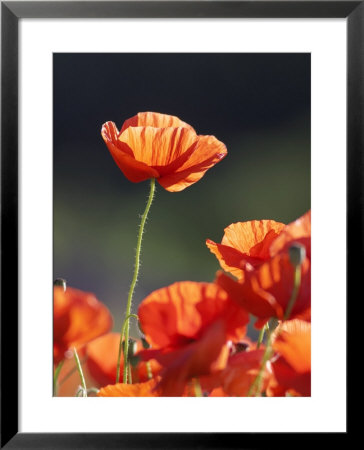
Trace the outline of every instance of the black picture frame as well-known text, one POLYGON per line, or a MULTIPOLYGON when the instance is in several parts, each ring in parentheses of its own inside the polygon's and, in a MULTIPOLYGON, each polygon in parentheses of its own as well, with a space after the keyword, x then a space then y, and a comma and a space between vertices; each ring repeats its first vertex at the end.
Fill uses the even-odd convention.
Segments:
MULTIPOLYGON (((347 313, 349 297, 354 301, 364 269, 363 257, 363 204, 364 88, 364 1, 239 1, 90 1, 58 2, 36 1, 1 1, 1 257, 1 448, 18 449, 87 449, 186 448, 260 448, 264 443, 270 445, 275 437, 269 433, 167 433, 108 433, 66 433, 62 434, 42 433, 18 433, 18 393, 16 384, 18 364, 18 191, 18 27, 20 18, 249 18, 346 18, 347 24, 347 313)), ((281 449, 292 440, 292 435, 280 433, 279 444, 281 449)), ((348 437, 349 423, 346 432, 334 435, 337 443, 348 437)), ((315 446, 323 440, 327 443, 327 435, 319 433, 315 437, 315 446)), ((306 433, 299 437, 300 446, 313 438, 306 433)))

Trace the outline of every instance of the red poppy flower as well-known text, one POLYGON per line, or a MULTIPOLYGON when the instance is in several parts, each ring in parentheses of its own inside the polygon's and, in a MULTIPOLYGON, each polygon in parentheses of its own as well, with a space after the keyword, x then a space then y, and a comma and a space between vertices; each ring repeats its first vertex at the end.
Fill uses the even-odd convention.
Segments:
POLYGON ((225 228, 223 238, 221 244, 218 244, 209 239, 206 240, 206 244, 210 250, 218 259, 222 268, 226 271, 231 273, 239 279, 243 279, 244 269, 247 265, 256 267, 266 260, 270 258, 270 246, 284 228, 285 224, 269 220, 252 221, 234 223, 225 228))
POLYGON ((152 379, 148 381, 143 383, 129 384, 120 383, 112 385, 109 385, 100 389, 97 395, 99 397, 156 397, 160 395, 157 385, 158 379, 152 379))
POLYGON ((245 327, 249 320, 248 314, 231 301, 225 291, 212 283, 180 282, 158 290, 149 295, 140 305, 138 315, 147 340, 151 343, 153 349, 143 351, 138 354, 143 360, 154 358, 162 365, 160 388, 165 396, 175 396, 182 395, 187 381, 192 378, 210 373, 224 368, 228 357, 229 350, 226 344, 228 339, 239 340, 245 333, 245 327))
MULTIPOLYGON (((117 368, 118 351, 120 340, 120 333, 109 333, 96 339, 89 343, 86 348, 87 360, 87 366, 91 375, 99 385, 104 386, 115 383, 117 368)), ((134 383, 144 382, 148 380, 148 370, 145 362, 140 362, 136 367, 132 367, 132 379, 134 383)), ((152 360, 149 362, 151 374, 153 376, 157 375, 160 370, 159 364, 156 361, 152 360)), ((139 339, 136 343, 136 351, 140 351, 143 347, 139 339)), ((121 374, 123 370, 123 353, 121 355, 120 368, 121 374)))
POLYGON ((284 395, 286 391, 303 396, 311 396, 311 326, 309 322, 296 319, 295 320, 287 321, 281 325, 273 342, 272 346, 276 353, 276 357, 272 358, 272 368, 276 381, 275 385, 270 391, 270 395, 279 396, 284 395))
POLYGON ((174 116, 150 112, 140 113, 125 121, 120 131, 120 133, 113 122, 108 122, 103 125, 101 134, 114 160, 129 181, 140 182, 150 178, 156 178, 165 189, 172 192, 180 191, 198 181, 205 173, 209 169, 226 156, 227 152, 225 145, 213 136, 198 136, 191 126, 174 116))
POLYGON ((311 226, 310 221, 312 215, 308 212, 298 220, 280 229, 279 234, 273 239, 268 238, 269 232, 263 242, 268 242, 261 247, 263 249, 260 254, 265 256, 260 261, 256 260, 252 265, 245 256, 241 262, 241 266, 243 276, 239 281, 235 281, 223 273, 218 273, 216 282, 224 288, 235 301, 252 314, 258 317, 257 327, 261 327, 269 318, 274 317, 283 320, 293 290, 294 282, 294 267, 289 256, 289 248, 298 242, 306 248, 306 255, 301 265, 301 283, 290 318, 301 318, 310 321, 311 285, 310 256, 311 256, 310 243, 311 226))
POLYGON ((67 351, 72 348, 81 346, 95 338, 109 331, 112 326, 112 318, 110 313, 106 306, 99 302, 96 297, 92 294, 68 287, 65 292, 62 287, 54 286, 53 332, 54 356, 54 363, 57 364, 64 358, 67 351))

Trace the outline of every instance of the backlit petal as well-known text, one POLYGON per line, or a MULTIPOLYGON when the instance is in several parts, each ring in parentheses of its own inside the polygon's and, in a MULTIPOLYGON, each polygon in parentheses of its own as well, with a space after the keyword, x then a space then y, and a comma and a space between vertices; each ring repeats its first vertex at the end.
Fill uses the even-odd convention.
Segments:
POLYGON ((143 162, 135 159, 132 149, 124 142, 120 141, 117 136, 118 134, 115 126, 112 122, 108 122, 102 126, 102 135, 107 146, 114 160, 127 179, 132 182, 140 182, 150 178, 155 178, 159 177, 159 173, 154 169, 143 162))
POLYGON ((153 292, 140 304, 138 314, 144 332, 148 341, 156 348, 184 345, 194 339, 198 339, 203 333, 205 328, 215 320, 223 317, 225 319, 227 336, 241 337, 245 332, 245 326, 249 320, 248 314, 236 306, 228 297, 227 293, 214 283, 201 283, 184 281, 176 283, 153 292))
POLYGON ((227 155, 227 151, 225 145, 213 136, 198 136, 197 145, 193 148, 193 152, 189 155, 189 150, 185 153, 190 156, 182 155, 181 154, 180 161, 176 160, 175 165, 180 164, 184 158, 185 160, 178 168, 178 169, 168 174, 162 175, 158 182, 167 190, 171 192, 176 192, 182 190, 201 179, 207 171, 227 155))
POLYGON ((207 240, 206 244, 210 250, 218 259, 222 268, 235 276, 239 279, 243 279, 246 266, 256 267, 270 257, 269 250, 271 244, 277 237, 285 226, 284 224, 270 220, 253 221, 233 223, 226 228, 221 244, 217 244, 211 240, 207 240))
POLYGON ((197 139, 197 135, 189 129, 185 128, 165 128, 143 127, 128 127, 119 137, 119 141, 125 144, 132 149, 134 157, 137 161, 142 162, 149 166, 156 166, 154 170, 159 173, 158 167, 166 166, 175 160, 190 148, 195 146, 197 139))
POLYGON ((311 327, 309 323, 301 320, 285 321, 277 332, 277 336, 273 343, 273 348, 277 353, 277 357, 273 360, 272 365, 273 372, 279 387, 287 391, 292 389, 300 395, 307 396, 311 396, 311 327))
POLYGON ((141 112, 136 115, 125 121, 123 125, 120 134, 129 127, 152 127, 159 128, 178 127, 182 127, 187 128, 194 132, 194 129, 188 124, 175 116, 164 114, 152 112, 141 112))
POLYGON ((290 245, 294 242, 298 242, 305 246, 307 256, 310 258, 311 256, 311 211, 309 211, 303 215, 303 216, 291 223, 286 226, 282 231, 277 239, 275 239, 270 248, 270 252, 271 256, 273 256, 280 252, 287 250, 290 245))
POLYGON ((278 336, 273 343, 274 350, 278 352, 296 372, 303 373, 311 370, 311 324, 306 321, 295 319, 283 322, 279 329, 278 336))

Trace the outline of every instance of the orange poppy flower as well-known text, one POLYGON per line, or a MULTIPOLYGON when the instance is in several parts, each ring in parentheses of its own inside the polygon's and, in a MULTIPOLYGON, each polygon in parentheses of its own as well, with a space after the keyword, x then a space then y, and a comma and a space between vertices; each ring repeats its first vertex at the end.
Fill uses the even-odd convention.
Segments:
POLYGON ((284 228, 285 224, 269 220, 256 220, 252 221, 234 223, 225 228, 223 238, 220 245, 209 239, 206 240, 206 244, 212 253, 217 257, 222 268, 226 271, 231 273, 239 279, 243 279, 244 269, 247 265, 252 267, 256 267, 266 260, 270 258, 270 246, 284 228))
MULTIPOLYGON (((87 366, 91 375, 99 385, 104 386, 115 383, 117 368, 118 351, 119 347, 120 337, 120 333, 109 333, 98 338, 87 344, 86 350, 87 358, 87 366)), ((134 383, 144 382, 148 380, 148 370, 145 362, 139 362, 136 367, 132 367, 132 379, 134 383)), ((153 376, 157 375, 160 370, 159 364, 156 361, 152 360, 149 362, 151 374, 153 376)), ((139 351, 143 349, 141 341, 137 340, 136 343, 136 351, 139 351)), ((121 355, 120 368, 121 374, 123 370, 123 353, 121 355)))
POLYGON ((101 134, 114 160, 128 180, 135 182, 140 182, 150 178, 156 178, 165 189, 172 192, 180 191, 198 181, 205 173, 209 169, 226 156, 227 152, 225 145, 213 136, 199 136, 191 126, 174 116, 150 112, 140 113, 125 121, 120 131, 113 122, 108 122, 103 125, 101 134))
MULTIPOLYGON (((289 249, 293 244, 300 243, 306 249, 306 255, 301 265, 301 284, 290 318, 301 318, 310 321, 311 283, 310 258, 311 254, 310 242, 311 226, 311 215, 310 211, 289 225, 283 227, 275 223, 266 225, 267 232, 263 231, 259 234, 263 237, 262 241, 256 238, 257 232, 252 232, 251 240, 244 238, 244 234, 235 233, 235 242, 239 242, 239 238, 248 243, 246 248, 256 249, 255 245, 251 246, 249 242, 261 242, 258 246, 260 258, 256 258, 256 254, 251 252, 240 261, 240 281, 235 281, 223 273, 218 273, 216 282, 225 289, 234 300, 238 302, 241 306, 259 319, 255 326, 261 327, 270 317, 283 318, 292 294, 294 279, 294 269, 289 254, 289 249), (253 256, 255 261, 248 260, 253 256)), ((245 230, 253 229, 252 222, 244 223, 245 230)), ((236 259, 236 266, 239 267, 239 263, 236 259)), ((218 246, 216 251, 220 251, 218 246)))
POLYGON ((96 297, 92 294, 68 287, 65 292, 62 287, 54 286, 54 293, 53 324, 53 335, 54 363, 57 364, 65 358, 65 354, 69 349, 83 345, 95 338, 109 331, 112 326, 112 318, 110 313, 106 306, 99 302, 96 297))
POLYGON ((228 339, 237 340, 244 336, 249 318, 248 314, 231 301, 225 291, 213 283, 177 282, 166 288, 159 289, 148 296, 140 305, 138 315, 146 338, 153 348, 138 353, 142 360, 155 359, 162 365, 160 388, 165 396, 175 396, 182 395, 186 384, 189 379, 198 376, 207 374, 224 368, 229 354, 227 343, 228 339))
POLYGON ((276 381, 270 391, 270 395, 279 396, 284 395, 285 392, 289 391, 301 396, 311 396, 311 324, 305 321, 296 319, 290 321, 286 321, 280 326, 272 345, 277 355, 271 360, 272 368, 276 381))
POLYGON ((99 397, 154 397, 161 396, 157 387, 157 379, 152 379, 148 381, 143 383, 129 384, 120 383, 112 385, 109 385, 100 389, 97 395, 99 397))

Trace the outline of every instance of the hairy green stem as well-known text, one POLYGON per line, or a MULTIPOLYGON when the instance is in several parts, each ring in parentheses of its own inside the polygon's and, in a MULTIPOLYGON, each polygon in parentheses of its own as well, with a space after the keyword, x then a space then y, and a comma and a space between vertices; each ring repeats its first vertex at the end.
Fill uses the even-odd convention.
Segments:
MULTIPOLYGON (((121 356, 124 338, 126 327, 129 322, 129 319, 133 317, 137 320, 139 320, 139 317, 135 314, 129 314, 125 319, 123 323, 121 331, 121 335, 119 343, 118 357, 117 362, 117 366, 116 383, 118 383, 120 378, 120 368, 121 356)), ((124 358, 124 366, 126 362, 124 358)))
POLYGON ((146 207, 141 219, 138 236, 135 259, 134 273, 128 296, 125 315, 126 319, 125 334, 123 331, 123 326, 120 335, 120 339, 118 359, 117 374, 116 383, 119 383, 120 371, 120 358, 122 349, 123 335, 124 334, 124 359, 123 382, 128 383, 128 365, 129 333, 129 318, 131 311, 132 299, 140 268, 140 258, 142 238, 146 221, 151 204, 153 200, 155 188, 155 180, 153 177, 151 180, 149 196, 146 207))

